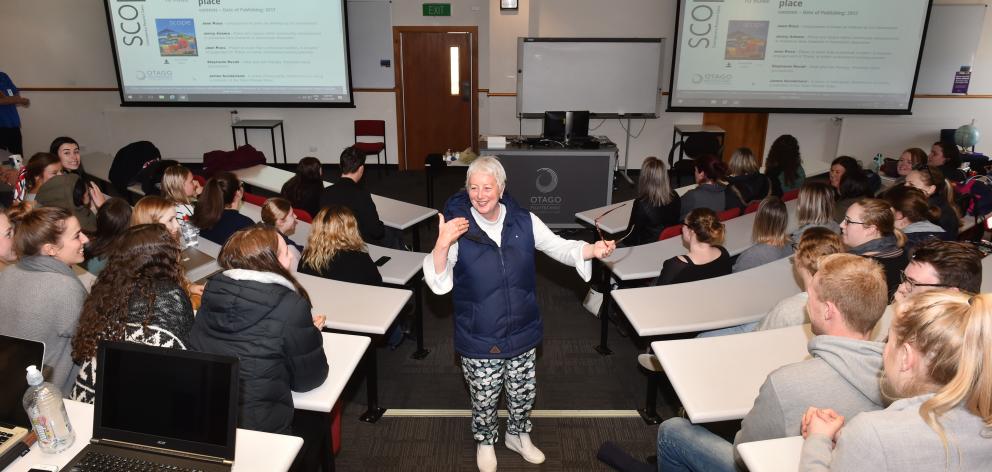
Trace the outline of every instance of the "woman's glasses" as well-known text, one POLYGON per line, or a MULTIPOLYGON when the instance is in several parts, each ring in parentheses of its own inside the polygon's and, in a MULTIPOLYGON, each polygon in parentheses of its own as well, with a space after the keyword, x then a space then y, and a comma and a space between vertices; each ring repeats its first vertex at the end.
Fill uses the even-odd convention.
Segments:
POLYGON ((842 221, 847 224, 867 225, 869 223, 855 221, 851 219, 847 216, 846 215, 842 221))
MULTIPOLYGON (((607 210, 598 216, 594 218, 594 225, 597 232, 601 240, 605 242, 605 235, 602 230, 599 223, 601 219, 610 213, 614 211, 627 205, 627 202, 625 202, 607 210)), ((631 235, 634 229, 634 225, 631 225, 629 230, 627 234, 622 237, 613 241, 616 243, 619 243, 631 235)))

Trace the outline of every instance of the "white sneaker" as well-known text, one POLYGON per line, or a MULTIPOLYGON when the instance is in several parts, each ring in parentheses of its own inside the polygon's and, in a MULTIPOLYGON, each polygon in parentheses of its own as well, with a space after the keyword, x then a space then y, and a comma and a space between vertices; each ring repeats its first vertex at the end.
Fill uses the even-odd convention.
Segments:
POLYGON ((638 354, 638 361, 641 367, 649 371, 654 372, 662 372, 663 370, 659 360, 655 355, 651 354, 638 354))
POLYGON ((481 444, 477 444, 477 465, 480 471, 481 472, 495 472, 497 469, 497 460, 494 445, 486 445, 479 443, 481 444))
POLYGON ((518 435, 512 435, 507 433, 505 437, 505 443, 508 449, 519 454, 528 462, 534 464, 542 464, 545 460, 545 456, 531 441, 528 433, 521 433, 518 435))

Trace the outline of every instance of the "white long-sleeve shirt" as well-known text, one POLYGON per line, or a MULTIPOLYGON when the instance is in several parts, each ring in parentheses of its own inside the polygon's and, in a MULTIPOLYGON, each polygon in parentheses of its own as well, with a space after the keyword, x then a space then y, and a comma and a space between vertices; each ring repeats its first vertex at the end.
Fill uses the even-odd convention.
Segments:
MULTIPOLYGON (((535 248, 561 263, 574 266, 584 281, 589 281, 591 277, 592 267, 591 261, 583 259, 583 248, 587 243, 580 241, 564 239, 555 234, 534 214, 530 213, 535 244, 535 248)), ((449 247, 445 270, 439 273, 435 269, 432 252, 428 254, 423 260, 423 271, 427 285, 436 294, 444 294, 450 292, 453 287, 453 269, 457 262, 458 246, 457 242, 449 247)), ((472 207, 471 214, 476 223, 497 246, 501 246, 501 239, 506 210, 504 205, 500 204, 499 216, 494 223, 487 220, 472 207)))

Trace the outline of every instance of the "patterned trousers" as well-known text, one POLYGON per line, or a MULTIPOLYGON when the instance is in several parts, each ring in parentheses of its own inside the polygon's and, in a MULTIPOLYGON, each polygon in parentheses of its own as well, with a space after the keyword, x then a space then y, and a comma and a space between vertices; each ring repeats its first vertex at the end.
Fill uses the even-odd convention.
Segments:
POLYGON ((536 396, 536 348, 509 359, 474 359, 462 357, 461 362, 465 379, 469 386, 472 403, 472 431, 475 440, 486 445, 491 445, 497 442, 498 432, 497 408, 501 392, 506 386, 506 401, 509 417, 507 428, 507 434, 529 433, 533 427, 529 418, 536 396))

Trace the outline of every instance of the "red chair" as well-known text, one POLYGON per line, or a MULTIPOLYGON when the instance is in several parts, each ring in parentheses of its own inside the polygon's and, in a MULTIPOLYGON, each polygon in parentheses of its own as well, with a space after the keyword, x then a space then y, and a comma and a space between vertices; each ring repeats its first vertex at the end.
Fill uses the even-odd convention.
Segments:
POLYGON ((658 240, 660 241, 672 238, 680 235, 682 227, 681 223, 676 225, 670 226, 663 229, 660 234, 658 240))
POLYGON ((206 182, 205 178, 199 175, 193 174, 193 179, 200 184, 201 188, 205 186, 206 182))
POLYGON ((368 155, 375 154, 377 157, 377 164, 381 164, 380 158, 385 156, 386 145, 385 142, 385 121, 381 120, 354 120, 354 132, 355 142, 354 147, 368 155), (367 136, 382 137, 382 142, 359 142, 358 137, 367 136))
POLYGON ((298 220, 308 223, 312 223, 312 218, 310 214, 305 210, 293 207, 293 210, 298 220))
POLYGON ((741 213, 741 209, 739 207, 735 207, 718 213, 718 217, 719 221, 726 221, 730 219, 738 217, 741 213))
POLYGON ((754 200, 748 204, 744 211, 744 214, 748 214, 753 213, 757 210, 760 204, 760 200, 754 200))
POLYGON ((243 200, 248 203, 258 206, 262 206, 266 200, 266 198, 261 196, 252 194, 244 191, 243 196, 243 200))
POLYGON ((799 189, 796 189, 791 191, 787 192, 784 193, 782 198, 783 202, 786 202, 797 199, 799 194, 799 189))

